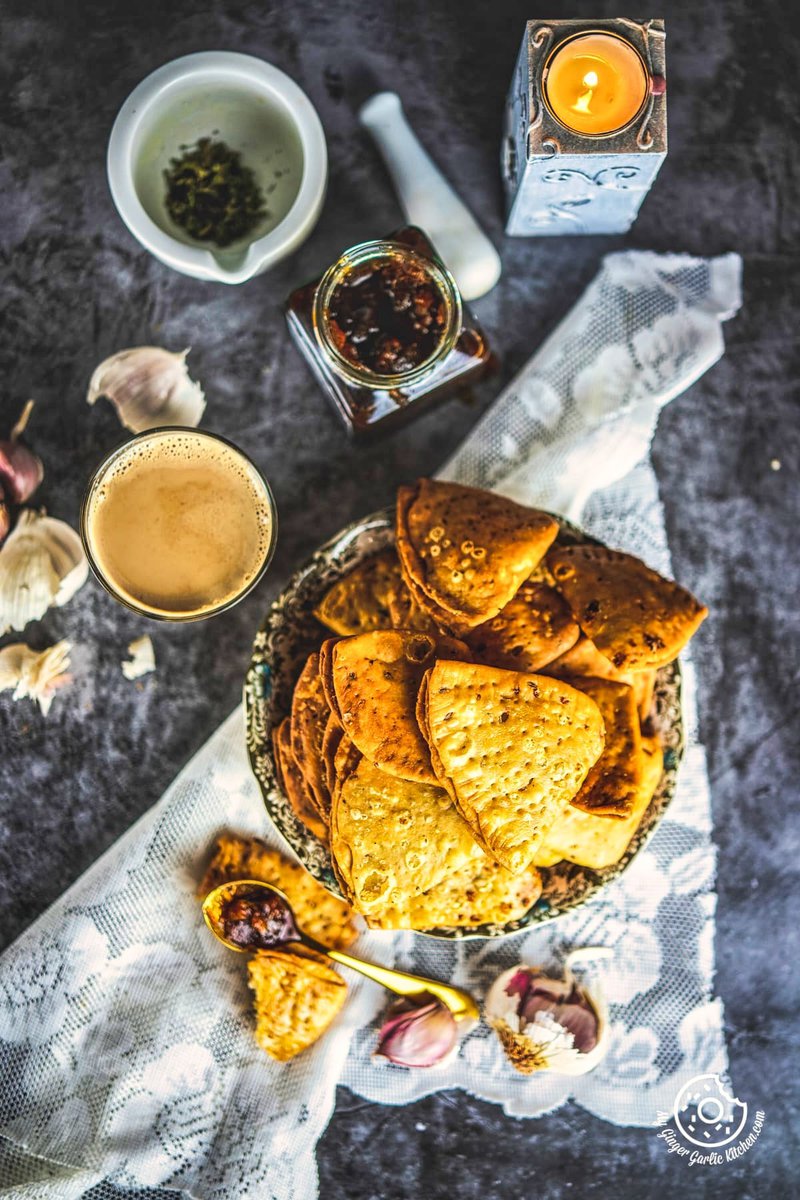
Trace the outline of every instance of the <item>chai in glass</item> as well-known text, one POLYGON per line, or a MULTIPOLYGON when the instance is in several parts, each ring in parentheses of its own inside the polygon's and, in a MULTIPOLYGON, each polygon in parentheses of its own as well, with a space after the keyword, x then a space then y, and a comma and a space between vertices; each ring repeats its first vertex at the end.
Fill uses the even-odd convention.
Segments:
POLYGON ((275 506, 268 485, 246 455, 222 438, 195 429, 169 428, 144 432, 111 454, 97 469, 87 491, 81 515, 81 533, 90 564, 102 584, 119 601, 149 617, 178 621, 202 619, 233 605, 253 588, 266 570, 274 547, 276 528, 275 506))

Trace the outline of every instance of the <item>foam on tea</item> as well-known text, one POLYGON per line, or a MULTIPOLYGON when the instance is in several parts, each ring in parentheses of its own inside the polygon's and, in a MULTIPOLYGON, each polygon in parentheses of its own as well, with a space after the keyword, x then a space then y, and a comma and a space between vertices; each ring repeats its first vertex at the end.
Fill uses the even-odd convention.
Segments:
POLYGON ((272 506, 266 486, 250 462, 231 445, 198 431, 157 431, 135 440, 111 458, 92 485, 83 516, 84 535, 94 567, 120 599, 157 616, 175 619, 203 616, 230 603, 248 589, 269 556, 273 538, 272 506))

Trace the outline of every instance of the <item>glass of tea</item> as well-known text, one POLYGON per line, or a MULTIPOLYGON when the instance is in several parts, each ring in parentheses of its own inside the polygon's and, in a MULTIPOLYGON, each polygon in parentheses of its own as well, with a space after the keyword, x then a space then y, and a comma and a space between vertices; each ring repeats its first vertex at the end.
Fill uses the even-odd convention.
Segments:
POLYGON ((225 438, 192 428, 166 427, 143 432, 109 454, 90 479, 81 509, 80 530, 89 563, 98 580, 116 600, 146 617, 172 621, 190 621, 208 618, 234 605, 253 589, 267 570, 276 543, 277 513, 268 483, 248 457, 225 438))

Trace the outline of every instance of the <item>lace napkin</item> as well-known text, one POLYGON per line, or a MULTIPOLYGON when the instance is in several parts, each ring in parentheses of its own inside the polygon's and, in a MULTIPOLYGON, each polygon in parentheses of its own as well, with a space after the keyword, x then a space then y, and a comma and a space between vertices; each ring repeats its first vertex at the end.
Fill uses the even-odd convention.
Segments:
MULTIPOLYGON (((242 710, 231 715, 150 811, 0 958, 0 1193, 24 1200, 73 1200, 101 1181, 181 1189, 198 1200, 305 1200, 318 1194, 314 1147, 329 1119, 338 1081, 375 1102, 398 1104, 442 1088, 460 1087, 521 1117, 542 1114, 572 1098, 602 1118, 620 1124, 651 1125, 658 1109, 669 1109, 681 1084, 695 1074, 726 1069, 721 1004, 712 997, 715 863, 704 750, 697 740, 692 665, 685 661, 684 695, 689 739, 676 796, 650 843, 626 872, 586 906, 554 922, 499 942, 441 942, 410 934, 363 934, 354 952, 455 982, 481 996, 497 973, 519 960, 555 966, 571 946, 610 946, 614 955, 601 974, 613 1031, 609 1055, 595 1071, 581 1078, 517 1075, 504 1060, 494 1033, 481 1024, 463 1041, 457 1058, 439 1068, 413 1071, 372 1059, 376 1024, 386 993, 347 972, 352 994, 335 1026, 317 1045, 290 1064, 274 1064, 254 1044, 243 960, 221 949, 201 924, 195 890, 208 845, 221 826, 265 835, 265 813, 246 761, 242 710)), ((663 572, 671 569, 658 490, 646 456, 660 407, 696 380, 724 351, 721 325, 740 304, 740 260, 734 254, 711 260, 626 251, 607 257, 597 278, 552 336, 500 397, 444 470, 444 477, 496 489, 516 499, 563 512, 612 545, 635 553, 663 572)))

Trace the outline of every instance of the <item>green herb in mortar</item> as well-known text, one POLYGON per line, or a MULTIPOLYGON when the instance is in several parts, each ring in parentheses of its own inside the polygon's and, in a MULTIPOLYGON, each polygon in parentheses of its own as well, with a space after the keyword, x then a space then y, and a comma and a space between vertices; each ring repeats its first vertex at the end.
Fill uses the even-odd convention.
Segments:
POLYGON ((263 196, 252 170, 242 164, 239 152, 232 150, 223 142, 204 137, 191 147, 179 147, 185 151, 179 158, 172 158, 163 175, 167 186, 166 205, 170 217, 192 237, 200 241, 211 241, 222 249, 247 236, 268 213, 263 196))

